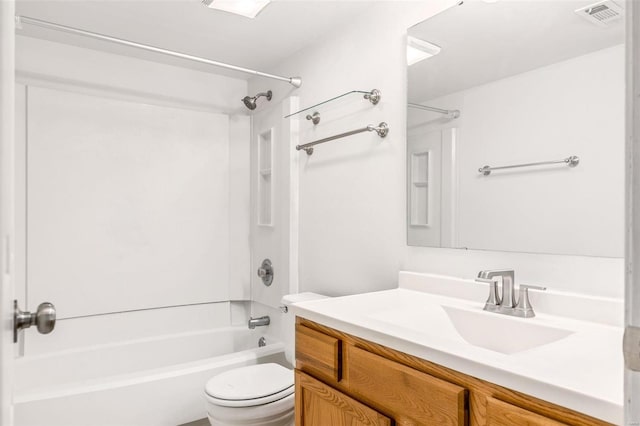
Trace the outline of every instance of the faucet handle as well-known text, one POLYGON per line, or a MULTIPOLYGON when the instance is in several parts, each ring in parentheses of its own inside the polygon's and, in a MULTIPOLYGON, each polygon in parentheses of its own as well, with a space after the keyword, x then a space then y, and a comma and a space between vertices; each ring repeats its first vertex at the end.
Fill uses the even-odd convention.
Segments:
POLYGON ((513 314, 516 316, 524 318, 530 318, 535 317, 535 313, 531 305, 528 295, 528 290, 533 290, 542 291, 546 290, 546 287, 531 285, 519 285, 519 294, 518 301, 514 309, 513 314))
POLYGON ((519 289, 523 289, 527 290, 528 289, 540 291, 544 291, 548 289, 547 288, 542 286, 531 285, 525 284, 521 284, 519 287, 519 289))
POLYGON ((483 310, 495 312, 499 309, 501 303, 501 299, 498 293, 497 284, 497 280, 491 279, 480 278, 476 278, 475 281, 481 283, 489 284, 490 288, 490 292, 483 310))

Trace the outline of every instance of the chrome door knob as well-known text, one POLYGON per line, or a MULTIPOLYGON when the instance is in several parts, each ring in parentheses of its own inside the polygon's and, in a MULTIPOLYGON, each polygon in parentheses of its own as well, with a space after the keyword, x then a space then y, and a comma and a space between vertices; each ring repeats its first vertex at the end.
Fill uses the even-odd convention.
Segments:
POLYGON ((55 328, 56 318, 56 310, 54 304, 47 302, 41 303, 38 307, 35 313, 21 311, 18 307, 17 299, 14 302, 14 343, 17 342, 17 336, 19 330, 28 328, 35 325, 39 333, 44 334, 48 334, 55 328))
POLYGON ((36 314, 35 324, 39 333, 43 334, 47 334, 53 331, 56 321, 56 311, 55 307, 52 303, 48 302, 44 302, 39 305, 37 309, 36 314))

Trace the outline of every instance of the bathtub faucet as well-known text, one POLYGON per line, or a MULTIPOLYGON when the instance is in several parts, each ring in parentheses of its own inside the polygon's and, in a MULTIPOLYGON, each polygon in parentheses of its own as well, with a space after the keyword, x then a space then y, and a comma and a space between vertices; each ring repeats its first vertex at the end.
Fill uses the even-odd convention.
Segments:
POLYGON ((255 329, 257 325, 258 326, 266 326, 270 324, 270 317, 268 316, 261 316, 263 317, 255 318, 250 318, 248 322, 248 325, 249 329, 255 329))

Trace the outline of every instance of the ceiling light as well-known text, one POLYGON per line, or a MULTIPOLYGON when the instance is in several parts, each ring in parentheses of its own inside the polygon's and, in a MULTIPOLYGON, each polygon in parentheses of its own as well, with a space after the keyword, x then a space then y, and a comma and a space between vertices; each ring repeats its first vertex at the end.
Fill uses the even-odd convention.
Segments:
POLYGON ((240 15, 250 18, 255 18, 270 1, 271 0, 202 0, 203 4, 210 8, 240 15))
POLYGON ((441 52, 441 48, 438 46, 420 39, 408 35, 407 44, 407 62, 409 66, 414 64, 418 62, 436 55, 441 52))

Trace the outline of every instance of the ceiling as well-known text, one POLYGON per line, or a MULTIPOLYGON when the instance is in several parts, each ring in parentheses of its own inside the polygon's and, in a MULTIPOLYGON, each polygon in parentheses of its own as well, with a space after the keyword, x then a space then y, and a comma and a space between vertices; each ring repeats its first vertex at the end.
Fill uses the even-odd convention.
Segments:
POLYGON ((594 3, 599 0, 503 0, 493 3, 477 0, 467 0, 460 6, 455 6, 409 29, 410 35, 437 45, 443 48, 439 54, 409 67, 409 102, 418 103, 565 60, 624 42, 624 19, 619 20, 607 27, 599 27, 576 15, 574 10, 594 3))
MULTIPOLYGON (((198 0, 86 0, 82 1, 66 0, 17 0, 16 14, 26 16, 141 43, 267 72, 275 65, 322 37, 335 28, 346 24, 359 14, 372 7, 375 1, 310 1, 274 0, 255 19, 251 19, 207 8, 198 0)), ((25 24, 18 34, 71 44, 79 46, 202 70, 211 71, 213 67, 114 44, 35 27, 25 24)), ((251 78, 248 74, 218 69, 216 73, 244 79, 251 78)), ((297 70, 291 70, 287 76, 297 76, 297 70)))

